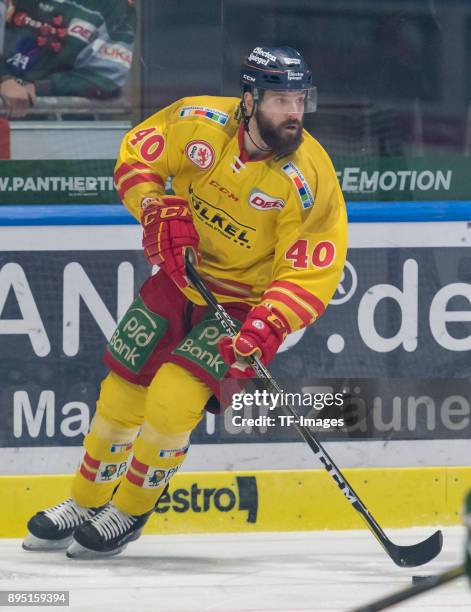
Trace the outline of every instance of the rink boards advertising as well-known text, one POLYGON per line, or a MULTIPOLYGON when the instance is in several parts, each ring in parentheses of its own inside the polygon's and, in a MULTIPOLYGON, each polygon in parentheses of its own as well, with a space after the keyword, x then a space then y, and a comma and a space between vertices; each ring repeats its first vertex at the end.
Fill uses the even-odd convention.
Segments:
MULTIPOLYGON (((342 498, 333 482, 324 470, 311 469, 307 470, 264 470, 253 472, 184 472, 175 474, 170 490, 162 499, 144 532, 161 534, 186 533, 284 531, 361 529, 366 528, 358 514, 342 498), (279 502, 288 499, 289 504, 279 502)), ((455 525, 461 521, 460 509, 463 497, 470 482, 469 468, 422 467, 401 469, 388 468, 348 469, 343 471, 355 489, 368 503, 377 519, 385 527, 393 528, 413 525, 455 525)), ((25 525, 32 512, 69 495, 72 475, 32 475, 28 476, 5 476, 0 479, 0 495, 11 502, 4 505, 1 515, 0 537, 20 537, 24 535, 25 525)))
MULTIPOLYGON (((437 200, 451 198, 458 200, 467 199, 469 195, 467 159, 458 155, 448 155, 439 159, 429 156, 411 158, 407 156, 379 158, 375 156, 363 156, 352 161, 351 157, 338 155, 333 159, 342 190, 348 200, 370 201, 437 200)), ((119 199, 114 187, 112 175, 115 160, 100 159, 96 160, 78 159, 74 160, 36 160, 33 166, 29 160, 0 161, 0 204, 66 204, 115 203, 119 199)))
MULTIPOLYGON (((314 326, 291 335, 271 367, 278 377, 306 384, 328 378, 353 381, 351 392, 372 398, 384 396, 374 430, 365 432, 363 437, 379 439, 464 439, 470 436, 471 399, 464 378, 470 375, 471 321, 469 306, 471 299, 469 242, 471 230, 463 223, 428 223, 427 232, 417 232, 414 223, 389 226, 353 224, 345 273, 325 315, 314 326), (389 247, 371 245, 373 235, 381 243, 381 232, 389 247), (410 420, 410 407, 416 407, 417 418, 410 420), (385 385, 385 373, 398 384, 385 385)), ((100 381, 106 372, 101 360, 103 349, 149 270, 139 249, 139 229, 135 226, 97 227, 1 228, 0 277, 0 407, 3 425, 0 435, 0 447, 79 446, 91 420, 100 381)), ((219 419, 208 417, 193 436, 193 444, 271 442, 297 440, 295 433, 284 430, 270 433, 269 439, 255 435, 252 429, 231 427, 230 417, 219 419)), ((361 438, 362 430, 357 428, 354 438, 361 438)))
MULTIPOLYGON (((459 509, 465 489, 471 485, 469 468, 445 467, 463 464, 462 450, 470 436, 469 352, 471 345, 469 262, 470 227, 464 222, 414 223, 351 223, 347 265, 330 307, 314 327, 290 335, 271 368, 278 379, 293 381, 302 391, 315 385, 350 384, 353 399, 365 399, 373 406, 370 420, 360 420, 348 431, 315 432, 322 440, 339 440, 334 456, 359 457, 351 450, 365 444, 381 444, 381 454, 366 450, 355 469, 345 471, 350 481, 375 509, 378 519, 391 528, 413 524, 453 524, 459 521, 459 509), (408 444, 408 453, 419 441, 427 446, 442 440, 449 452, 438 456, 439 467, 406 467, 415 461, 388 468, 377 462, 393 444, 408 444)), ((30 511, 66 494, 72 477, 55 474, 74 471, 93 412, 100 381, 106 372, 101 360, 103 349, 150 270, 140 250, 140 228, 123 218, 117 207, 110 206, 104 219, 89 206, 91 225, 66 225, 61 216, 65 207, 55 207, 55 226, 36 222, 26 227, 14 221, 0 228, 0 409, 3 425, 0 436, 3 471, 0 487, 15 502, 6 509, 4 536, 21 535, 30 511), (113 217, 117 225, 105 223, 113 217)), ((338 491, 290 427, 235 426, 229 410, 222 418, 208 414, 193 435, 187 470, 175 476, 172 489, 147 529, 151 532, 223 531, 361 528, 348 504, 340 503, 338 491), (292 502, 289 515, 274 500, 288 495, 292 502), (313 503, 321 490, 325 505, 313 503)))

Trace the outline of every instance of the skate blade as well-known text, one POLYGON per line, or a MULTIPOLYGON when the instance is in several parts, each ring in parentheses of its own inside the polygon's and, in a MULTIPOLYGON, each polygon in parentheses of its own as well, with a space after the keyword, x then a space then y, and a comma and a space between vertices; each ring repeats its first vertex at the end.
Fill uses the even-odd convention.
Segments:
POLYGON ((119 554, 127 547, 127 543, 126 543, 111 551, 96 551, 85 547, 80 544, 73 538, 72 541, 68 547, 66 553, 66 557, 73 559, 96 559, 109 557, 114 556, 119 554))
POLYGON ((30 533, 27 534, 22 544, 22 548, 27 551, 65 551, 72 541, 72 535, 62 539, 56 540, 44 539, 37 537, 30 533))

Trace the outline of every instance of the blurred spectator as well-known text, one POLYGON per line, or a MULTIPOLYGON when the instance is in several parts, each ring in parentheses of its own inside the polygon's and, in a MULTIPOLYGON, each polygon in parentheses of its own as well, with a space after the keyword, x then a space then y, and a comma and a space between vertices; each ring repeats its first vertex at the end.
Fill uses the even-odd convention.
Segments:
POLYGON ((0 0, 0 44, 3 37, 3 54, 0 58, 0 95, 3 99, 7 112, 11 117, 21 117, 26 115, 30 106, 34 104, 37 96, 79 96, 104 99, 119 95, 124 84, 131 64, 136 21, 136 13, 133 0, 0 0))
POLYGON ((4 2, 0 2, 0 59, 1 59, 3 53, 4 37, 5 23, 6 9, 7 8, 5 3, 4 2))

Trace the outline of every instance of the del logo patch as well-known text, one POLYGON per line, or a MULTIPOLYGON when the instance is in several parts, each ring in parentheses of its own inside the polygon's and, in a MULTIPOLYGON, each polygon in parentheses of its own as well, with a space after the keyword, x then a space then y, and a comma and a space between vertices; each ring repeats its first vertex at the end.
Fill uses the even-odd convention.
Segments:
POLYGON ((309 186, 301 172, 294 163, 290 162, 282 166, 282 169, 289 177, 294 184, 298 192, 302 207, 305 209, 310 208, 314 203, 314 198, 309 186))
POLYGON ((159 457, 164 458, 170 458, 174 457, 183 456, 187 453, 189 449, 189 445, 186 446, 181 448, 175 449, 161 449, 159 452, 159 457))
POLYGON ((285 206, 285 202, 280 198, 270 196, 256 188, 251 191, 249 198, 249 203, 253 208, 264 211, 267 210, 281 210, 285 206))
POLYGON ((132 445, 133 446, 131 442, 126 442, 124 443, 115 443, 111 445, 110 451, 113 453, 117 453, 126 452, 132 449, 132 445))
POLYGON ((210 144, 201 140, 193 140, 188 142, 185 148, 185 153, 189 160, 199 167, 206 170, 212 166, 214 162, 215 156, 214 150, 210 144))
POLYGON ((226 124, 229 118, 228 114, 222 112, 208 107, 198 106, 188 106, 184 107, 180 110, 179 117, 182 118, 190 116, 200 116, 215 122, 223 126, 226 124))

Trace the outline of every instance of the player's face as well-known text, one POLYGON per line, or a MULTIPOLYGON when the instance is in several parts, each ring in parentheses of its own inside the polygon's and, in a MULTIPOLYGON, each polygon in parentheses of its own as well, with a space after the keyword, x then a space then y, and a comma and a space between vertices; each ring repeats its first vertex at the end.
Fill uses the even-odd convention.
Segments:
POLYGON ((276 153, 281 154, 291 153, 298 148, 302 141, 303 120, 305 103, 305 91, 285 91, 281 92, 271 91, 266 91, 261 102, 257 106, 255 116, 260 135, 266 144, 270 146, 276 153))

